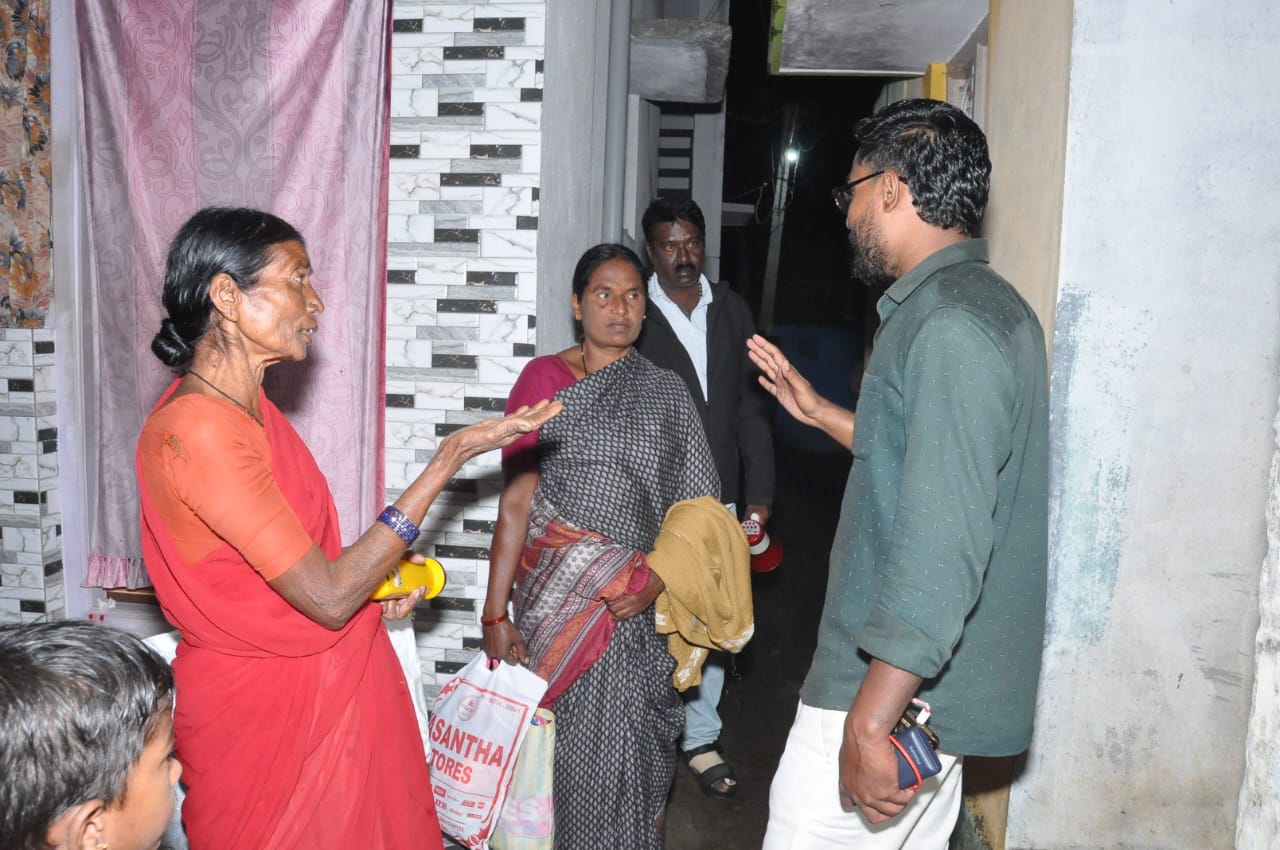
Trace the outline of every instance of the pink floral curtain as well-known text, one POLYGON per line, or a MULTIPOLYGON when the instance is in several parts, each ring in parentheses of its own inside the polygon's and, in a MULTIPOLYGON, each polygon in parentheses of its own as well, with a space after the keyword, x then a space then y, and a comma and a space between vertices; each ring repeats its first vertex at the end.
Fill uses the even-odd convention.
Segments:
POLYGON ((86 388, 97 461, 87 585, 107 587, 147 585, 140 558, 134 447, 143 420, 171 376, 148 347, 162 317, 160 294, 165 248, 182 221, 208 204, 265 208, 294 224, 305 236, 326 310, 311 355, 303 364, 280 364, 269 370, 267 392, 291 418, 327 476, 339 509, 345 542, 350 542, 377 515, 383 490, 382 462, 390 11, 390 0, 76 0, 83 96, 85 148, 95 315, 90 323, 98 371, 86 388))
POLYGON ((49 147, 50 105, 50 74, 48 24, 48 0, 0 0, 0 241, 4 248, 0 260, 0 327, 44 328, 51 297, 50 261, 51 253, 51 159, 49 147))

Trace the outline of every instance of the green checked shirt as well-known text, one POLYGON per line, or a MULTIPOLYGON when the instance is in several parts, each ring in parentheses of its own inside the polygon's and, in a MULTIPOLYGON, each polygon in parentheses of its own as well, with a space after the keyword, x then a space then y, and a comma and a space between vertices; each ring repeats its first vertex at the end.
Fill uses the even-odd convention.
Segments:
POLYGON ((953 753, 992 756, 1020 753, 1030 742, 1044 628, 1047 554, 1048 388, 1043 330, 1029 305, 988 264, 987 243, 975 238, 935 252, 892 285, 878 303, 881 322, 859 396, 851 469, 831 554, 827 594, 813 663, 800 695, 805 704, 847 712, 873 656, 925 679, 918 696, 931 703, 942 748, 953 753))

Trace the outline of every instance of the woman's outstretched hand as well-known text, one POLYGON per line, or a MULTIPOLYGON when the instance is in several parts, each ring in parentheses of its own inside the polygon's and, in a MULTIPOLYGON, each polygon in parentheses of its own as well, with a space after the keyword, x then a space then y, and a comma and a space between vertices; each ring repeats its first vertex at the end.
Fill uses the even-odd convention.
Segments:
POLYGON ((446 448, 451 444, 459 453, 464 462, 482 453, 508 445, 523 435, 539 429, 563 409, 562 401, 554 400, 541 400, 533 406, 523 406, 503 418, 483 420, 467 426, 446 437, 441 443, 441 448, 446 448))

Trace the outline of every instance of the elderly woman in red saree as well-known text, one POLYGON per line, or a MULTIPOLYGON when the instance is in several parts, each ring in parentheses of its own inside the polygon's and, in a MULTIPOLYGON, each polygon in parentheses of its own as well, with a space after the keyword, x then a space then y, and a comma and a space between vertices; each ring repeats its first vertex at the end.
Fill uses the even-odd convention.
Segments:
POLYGON ((571 305, 581 328, 581 343, 554 355, 536 358, 525 367, 509 398, 509 408, 553 395, 564 404, 564 412, 534 435, 530 434, 504 450, 505 483, 491 553, 490 578, 482 619, 485 651, 493 659, 527 664, 550 682, 546 699, 556 713, 554 791, 557 849, 662 848, 664 807, 675 769, 676 741, 685 723, 682 704, 671 682, 675 663, 655 625, 654 602, 665 585, 646 563, 667 511, 676 502, 719 493, 719 481, 699 418, 681 379, 633 350, 645 313, 644 271, 638 256, 622 245, 599 245, 587 251, 575 267, 571 305), (517 584, 514 625, 507 612, 513 583, 517 584))
POLYGON ((174 712, 176 746, 188 789, 182 815, 192 850, 441 847, 427 767, 407 685, 380 617, 409 615, 422 591, 393 602, 371 603, 368 596, 413 540, 432 500, 466 460, 537 428, 555 414, 560 403, 544 403, 459 430, 444 439, 422 473, 356 542, 342 549, 335 509, 325 478, 296 432, 262 391, 263 372, 271 363, 305 358, 323 310, 303 239, 289 223, 259 210, 208 208, 182 226, 170 247, 162 298, 168 314, 151 347, 160 360, 182 373, 163 395, 144 426, 137 449, 145 561, 163 611, 182 636, 173 668, 179 697, 174 712))

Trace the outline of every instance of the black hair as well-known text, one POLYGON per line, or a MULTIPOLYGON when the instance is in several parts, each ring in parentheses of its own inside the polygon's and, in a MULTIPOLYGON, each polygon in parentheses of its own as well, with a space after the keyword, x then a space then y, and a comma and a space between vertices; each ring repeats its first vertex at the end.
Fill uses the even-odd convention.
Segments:
POLYGON ((653 244, 655 237, 655 230, 658 225, 664 223, 675 223, 679 220, 688 221, 697 227, 700 235, 705 236, 705 219, 699 206, 690 199, 669 199, 660 197, 656 199, 647 207, 642 217, 642 229, 646 244, 653 244))
POLYGON ((212 312, 209 290, 212 279, 220 273, 229 275, 241 290, 248 291, 258 284, 262 270, 272 261, 275 245, 290 241, 305 242, 297 229, 275 215, 256 209, 211 207, 199 210, 179 230, 170 243, 163 285, 162 302, 168 314, 151 343, 152 352, 169 367, 184 370, 193 359, 196 342, 208 331, 212 312))
MULTIPOLYGON (((634 267, 642 282, 646 279, 645 267, 638 255, 631 249, 624 245, 616 243, 602 243, 588 249, 577 262, 572 279, 572 291, 580 302, 593 274, 602 264, 615 259, 624 260, 634 267)), ((575 319, 574 323, 576 339, 581 340, 583 336, 581 322, 575 319)))
POLYGON ((872 116, 861 120, 855 127, 855 137, 860 144, 855 159, 873 170, 890 169, 898 173, 910 190, 917 213, 927 223, 946 229, 959 228, 967 237, 975 236, 984 215, 988 197, 991 166, 985 136, 976 123, 955 106, 945 102, 927 99, 906 99, 889 104, 872 116))
POLYGON ((169 665, 138 638, 110 627, 78 621, 0 626, 0 777, 0 846, 9 850, 44 850, 46 835, 56 819, 71 807, 97 798, 109 805, 123 800, 127 774, 156 732, 161 718, 173 705, 174 683, 169 665))

